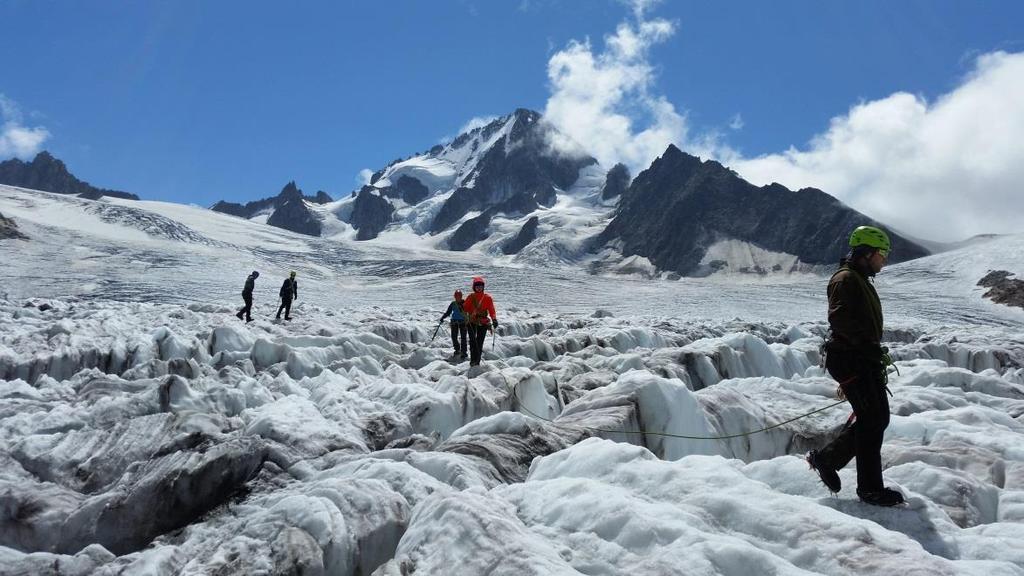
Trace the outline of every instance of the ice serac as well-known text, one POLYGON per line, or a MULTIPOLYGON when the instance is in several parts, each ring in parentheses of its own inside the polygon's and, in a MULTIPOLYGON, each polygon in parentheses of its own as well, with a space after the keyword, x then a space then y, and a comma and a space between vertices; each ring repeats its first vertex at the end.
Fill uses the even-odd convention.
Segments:
POLYGON ((140 199, 136 195, 120 191, 98 188, 78 179, 70 173, 64 163, 46 151, 42 151, 30 162, 23 162, 15 157, 0 163, 0 184, 8 185, 62 194, 78 195, 83 198, 95 200, 105 196, 133 200, 140 199))
MULTIPOLYGON (((622 197, 616 214, 594 245, 600 247, 610 243, 619 245, 624 256, 643 256, 660 269, 686 275, 702 274, 700 264, 709 248, 720 241, 739 240, 769 251, 794 255, 805 264, 833 264, 848 250, 847 239, 851 230, 860 225, 885 226, 850 208, 820 190, 809 188, 792 191, 778 184, 758 187, 747 182, 733 171, 713 160, 703 161, 670 145, 664 153, 634 179, 622 197)), ((900 262, 928 255, 926 249, 889 230, 893 245, 892 262, 900 262)))

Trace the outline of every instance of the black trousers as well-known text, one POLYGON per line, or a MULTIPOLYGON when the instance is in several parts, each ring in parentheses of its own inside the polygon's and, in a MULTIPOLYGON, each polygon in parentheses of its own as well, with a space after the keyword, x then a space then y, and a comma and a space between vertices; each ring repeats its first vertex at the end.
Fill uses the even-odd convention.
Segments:
POLYGON ((450 324, 451 337, 454 350, 456 354, 466 355, 468 346, 468 332, 467 323, 464 321, 452 321, 450 324))
POLYGON ((282 299, 276 317, 280 318, 282 310, 285 312, 286 319, 290 318, 290 309, 292 301, 291 299, 282 299))
POLYGON ((883 370, 879 360, 855 354, 830 351, 826 357, 826 369, 840 383, 853 379, 842 386, 856 416, 855 420, 846 424, 836 438, 817 454, 821 464, 837 470, 848 464, 856 456, 858 492, 869 492, 881 490, 883 486, 880 451, 885 430, 891 420, 883 370))
POLYGON ((243 294, 244 306, 238 311, 236 315, 240 318, 244 316, 246 320, 251 320, 252 295, 247 296, 243 294))
POLYGON ((488 326, 475 324, 470 324, 468 328, 470 343, 470 355, 471 363, 477 364, 481 361, 483 346, 488 333, 488 326))

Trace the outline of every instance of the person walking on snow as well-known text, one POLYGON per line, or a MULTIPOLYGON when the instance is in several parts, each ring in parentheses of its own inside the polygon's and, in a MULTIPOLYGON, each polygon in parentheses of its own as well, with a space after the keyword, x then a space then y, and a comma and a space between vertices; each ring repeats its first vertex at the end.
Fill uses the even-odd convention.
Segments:
POLYGON ((450 327, 452 343, 454 348, 454 356, 465 358, 466 356, 468 343, 467 338, 468 331, 466 317, 463 311, 463 295, 460 289, 454 292, 453 300, 446 311, 439 320, 443 322, 450 314, 451 318, 450 327))
POLYGON ((485 283, 482 277, 478 276, 473 278, 472 285, 473 292, 465 299, 463 307, 468 323, 468 330, 470 342, 470 366, 480 365, 483 347, 488 331, 492 329, 496 330, 498 326, 495 309, 492 297, 484 291, 485 283))
POLYGON ((259 275, 258 271, 253 271, 246 279, 242 293, 244 303, 243 307, 239 309, 236 315, 240 320, 243 319, 247 322, 252 322, 251 313, 253 293, 255 281, 259 275))
POLYGON ((858 497, 866 503, 881 506, 894 506, 905 502, 902 494, 883 485, 880 453, 884 432, 890 422, 886 368, 891 362, 887 349, 881 347, 883 319, 880 301, 872 282, 873 277, 885 266, 891 247, 890 239, 883 230, 871 226, 860 226, 853 231, 849 240, 850 252, 840 262, 828 285, 828 318, 832 333, 825 344, 825 366, 831 376, 840 383, 839 391, 851 404, 854 414, 835 439, 819 451, 811 450, 806 459, 832 493, 840 492, 841 484, 837 471, 856 458, 858 497))
POLYGON ((291 271, 289 277, 285 279, 280 289, 279 294, 281 301, 279 308, 277 312, 276 319, 280 319, 282 310, 285 312, 285 320, 291 320, 290 315, 290 310, 293 299, 297 299, 297 288, 296 271, 291 271))

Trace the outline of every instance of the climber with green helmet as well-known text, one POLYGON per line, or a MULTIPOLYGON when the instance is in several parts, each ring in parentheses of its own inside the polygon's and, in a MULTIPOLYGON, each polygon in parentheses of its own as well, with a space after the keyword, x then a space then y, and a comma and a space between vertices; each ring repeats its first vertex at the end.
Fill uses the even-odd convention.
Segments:
POLYGON ((282 310, 285 312, 285 320, 291 320, 290 313, 291 304, 293 299, 297 299, 297 288, 296 271, 291 271, 289 277, 285 279, 279 292, 281 302, 275 319, 280 319, 282 310))
POLYGON ((890 420, 885 368, 890 361, 886 349, 882 348, 883 319, 880 301, 872 280, 887 262, 891 249, 890 239, 884 231, 874 226, 860 226, 853 231, 849 239, 850 249, 831 278, 827 289, 830 336, 825 345, 825 368, 840 384, 840 393, 851 403, 854 413, 837 437, 821 450, 812 450, 807 457, 808 462, 831 492, 836 493, 842 488, 837 471, 845 466, 855 457, 857 461, 857 495, 866 503, 881 506, 892 506, 904 503, 904 495, 883 485, 880 453, 884 432, 890 420))

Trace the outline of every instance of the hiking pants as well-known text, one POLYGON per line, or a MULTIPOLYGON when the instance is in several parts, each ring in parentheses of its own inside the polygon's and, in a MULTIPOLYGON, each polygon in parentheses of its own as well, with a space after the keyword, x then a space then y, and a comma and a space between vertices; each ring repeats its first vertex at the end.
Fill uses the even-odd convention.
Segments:
POLYGON ((858 493, 871 492, 883 489, 880 451, 885 430, 889 424, 890 414, 883 369, 879 360, 848 352, 830 351, 826 357, 826 369, 840 383, 853 379, 842 387, 856 415, 855 421, 846 423, 836 438, 818 453, 819 462, 835 470, 843 468, 852 458, 856 457, 858 493))
POLYGON ((243 294, 244 306, 238 311, 236 315, 240 318, 244 316, 247 321, 251 319, 252 295, 247 296, 243 294))
POLYGON ((488 333, 488 325, 471 324, 468 328, 470 341, 470 358, 472 363, 479 363, 481 359, 483 347, 485 341, 488 333))
POLYGON ((286 319, 290 318, 290 309, 292 301, 291 299, 282 299, 279 308, 277 312, 276 318, 280 318, 282 310, 285 312, 286 319))
POLYGON ((467 341, 468 331, 466 321, 451 321, 450 326, 451 336, 454 352, 463 356, 466 356, 468 345, 468 339, 467 341))

